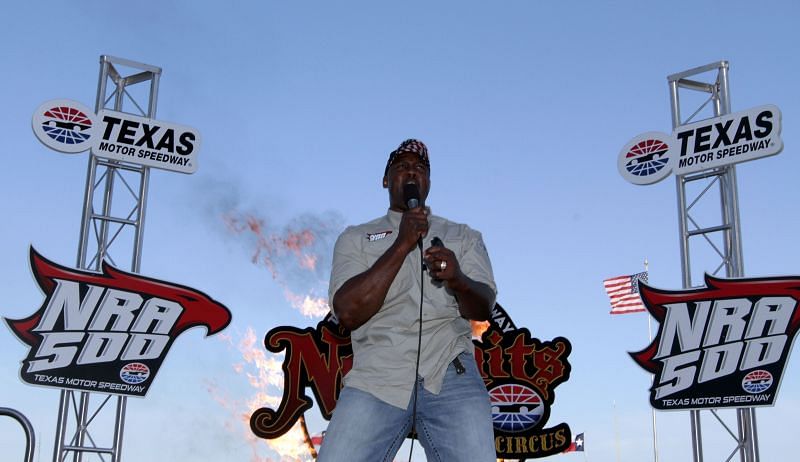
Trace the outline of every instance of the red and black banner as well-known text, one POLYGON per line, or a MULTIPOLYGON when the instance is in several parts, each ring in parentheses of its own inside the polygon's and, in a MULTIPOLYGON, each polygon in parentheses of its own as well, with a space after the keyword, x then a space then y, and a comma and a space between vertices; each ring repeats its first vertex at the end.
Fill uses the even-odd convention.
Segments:
POLYGON ((655 289, 640 282, 640 294, 647 308, 660 324, 656 338, 645 350, 630 354, 640 366, 654 375, 650 398, 653 408, 664 410, 768 406, 774 404, 786 363, 800 323, 800 277, 753 278, 747 279, 721 279, 706 275, 706 288, 675 291, 655 289))
POLYGON ((147 393, 164 359, 176 337, 193 326, 205 326, 209 335, 218 333, 229 324, 232 315, 228 309, 205 294, 192 288, 121 271, 104 262, 101 273, 71 269, 47 260, 31 248, 30 253, 31 270, 45 297, 43 304, 35 313, 24 319, 6 321, 16 336, 31 348, 22 363, 21 379, 30 384, 123 395, 143 396, 147 393))

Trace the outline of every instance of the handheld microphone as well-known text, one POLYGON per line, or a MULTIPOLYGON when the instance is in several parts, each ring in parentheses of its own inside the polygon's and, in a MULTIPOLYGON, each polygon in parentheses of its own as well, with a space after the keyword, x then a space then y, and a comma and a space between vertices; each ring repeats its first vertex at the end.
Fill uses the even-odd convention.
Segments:
MULTIPOLYGON (((437 236, 435 236, 431 241, 431 245, 434 247, 444 247, 444 245, 441 239, 437 236)), ((422 266, 424 271, 428 270, 427 266, 423 260, 422 266)))
POLYGON ((420 195, 418 186, 414 183, 409 182, 404 185, 403 190, 404 197, 406 204, 409 209, 417 208, 420 204, 420 195))
MULTIPOLYGON (((418 186, 412 182, 408 182, 403 187, 403 194, 408 210, 416 208, 420 206, 420 195, 418 186)), ((422 238, 419 237, 417 243, 421 253, 422 251, 422 238)))

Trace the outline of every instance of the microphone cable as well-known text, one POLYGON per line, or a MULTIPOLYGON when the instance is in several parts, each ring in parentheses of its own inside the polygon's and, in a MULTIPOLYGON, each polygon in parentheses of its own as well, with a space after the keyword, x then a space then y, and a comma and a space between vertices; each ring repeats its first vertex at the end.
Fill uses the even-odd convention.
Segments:
POLYGON ((416 430, 417 404, 419 368, 421 352, 422 322, 423 311, 424 279, 425 264, 424 262, 422 244, 422 238, 419 238, 418 245, 420 252, 420 291, 419 314, 418 345, 416 359, 414 378, 413 403, 412 408, 412 425, 411 429, 412 435, 412 441, 409 453, 409 462, 410 462, 413 454, 414 442, 418 437, 416 430))

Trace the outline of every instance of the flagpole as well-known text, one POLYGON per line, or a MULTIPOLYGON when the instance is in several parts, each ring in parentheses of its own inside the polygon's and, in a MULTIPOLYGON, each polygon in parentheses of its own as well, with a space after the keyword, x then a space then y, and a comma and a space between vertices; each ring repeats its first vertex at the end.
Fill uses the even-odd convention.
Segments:
MULTIPOLYGON (((657 433, 656 417, 655 410, 651 405, 652 424, 653 436, 653 440, 654 462, 658 462, 659 460, 658 456, 657 433)), ((652 317, 648 311, 647 313, 648 327, 648 344, 652 343, 652 326, 651 319, 652 317)), ((645 272, 648 273, 648 279, 649 277, 649 266, 647 258, 645 258, 644 263, 645 268, 645 272)))
POLYGON ((302 415, 298 418, 303 433, 304 441, 308 448, 311 456, 313 460, 316 460, 318 455, 313 443, 305 421, 304 415, 302 415))
POLYGON ((583 452, 584 462, 587 462, 588 460, 588 458, 586 449, 585 438, 585 434, 584 437, 583 452))
POLYGON ((616 456, 617 462, 620 462, 620 455, 619 434, 617 420, 616 406, 616 402, 614 399, 613 404, 613 410, 614 426, 615 442, 616 456))

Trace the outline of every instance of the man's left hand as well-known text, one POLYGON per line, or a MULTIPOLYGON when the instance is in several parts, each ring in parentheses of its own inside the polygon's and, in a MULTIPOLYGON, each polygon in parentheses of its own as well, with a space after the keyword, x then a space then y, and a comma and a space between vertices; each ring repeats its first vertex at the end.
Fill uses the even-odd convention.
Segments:
POLYGON ((427 268, 433 278, 449 282, 460 276, 460 267, 457 258, 453 252, 445 247, 434 246, 427 249, 424 256, 427 268))

